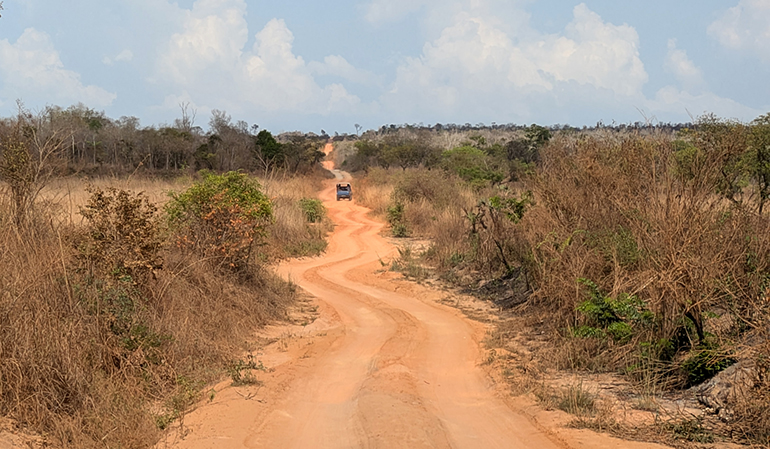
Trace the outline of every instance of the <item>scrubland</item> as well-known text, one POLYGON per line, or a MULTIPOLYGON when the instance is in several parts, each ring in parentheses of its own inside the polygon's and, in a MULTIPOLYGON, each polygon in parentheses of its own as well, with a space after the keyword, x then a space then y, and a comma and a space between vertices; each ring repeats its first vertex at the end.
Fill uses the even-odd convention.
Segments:
MULTIPOLYGON (((225 190, 213 192, 211 203, 188 198, 193 208, 210 206, 197 222, 170 219, 169 203, 180 204, 181 195, 205 181, 196 175, 167 180, 137 176, 129 178, 57 178, 48 184, 20 223, 16 223, 10 203, 10 186, 6 184, 0 206, 0 362, 0 415, 12 418, 21 429, 44 434, 53 445, 68 447, 152 447, 163 429, 203 395, 202 387, 228 373, 234 375, 249 364, 245 354, 252 349, 254 330, 273 320, 283 319, 296 294, 293 286, 277 278, 266 266, 273 260, 288 256, 317 254, 325 248, 324 236, 330 226, 313 199, 319 178, 290 176, 259 180, 249 201, 227 201, 225 190), (236 237, 220 240, 207 230, 210 221, 236 237), (264 206, 253 215, 246 209, 256 197, 264 206), (187 245, 194 238, 205 241, 203 246, 187 245), (255 217, 255 223, 230 224, 255 217)), ((235 174, 235 181, 250 178, 235 174)))
MULTIPOLYGON (((590 411, 580 425, 623 432, 578 384, 556 401, 540 379, 547 370, 619 374, 646 392, 644 408, 655 409, 655 395, 691 391, 729 367, 742 373, 720 406, 720 425, 705 428, 705 419, 661 423, 664 433, 695 441, 716 436, 742 443, 770 445, 770 344, 767 336, 770 313, 770 223, 766 204, 770 194, 770 115, 745 124, 708 116, 689 126, 641 126, 587 129, 530 127, 387 127, 337 142, 334 157, 341 168, 354 172, 356 199, 388 222, 393 237, 411 237, 430 242, 425 252, 405 246, 393 267, 416 279, 432 276, 489 299, 517 321, 504 322, 491 338, 499 348, 515 351, 512 322, 523 325, 539 338, 525 364, 507 366, 510 377, 545 403, 573 411, 590 411)), ((254 363, 247 355, 254 330, 272 320, 283 319, 297 292, 267 269, 272 260, 320 253, 330 225, 315 194, 321 175, 315 170, 328 136, 273 136, 215 111, 206 134, 186 114, 172 126, 140 128, 136 118, 114 120, 82 107, 48 109, 35 116, 20 108, 18 117, 0 120, 0 414, 24 430, 45 434, 54 445, 74 447, 147 447, 157 441, 159 433, 200 398, 206 384, 227 374, 237 381, 254 363)))
MULTIPOLYGON (((541 373, 553 369, 581 373, 618 373, 647 395, 648 408, 655 408, 655 395, 697 391, 698 386, 730 366, 738 370, 715 416, 658 424, 668 442, 703 441, 721 438, 749 444, 770 444, 768 361, 770 354, 770 217, 765 206, 770 182, 770 131, 767 116, 747 125, 705 116, 698 123, 678 131, 652 129, 620 132, 614 129, 556 132, 539 140, 537 128, 495 140, 471 132, 449 149, 434 139, 407 136, 373 139, 350 147, 339 156, 349 168, 361 170, 357 198, 389 223, 391 235, 431 241, 426 251, 416 254, 407 243, 393 266, 415 279, 434 276, 496 302, 510 316, 519 317, 544 344, 539 343, 527 366, 509 366, 515 377, 532 377, 527 389, 551 405, 553 397, 542 393, 541 373), (423 145, 426 158, 400 164, 398 146, 423 145), (691 430, 680 436, 682 425, 691 430)), ((516 351, 505 340, 522 331, 508 328, 495 332, 495 346, 516 351)), ((625 431, 596 417, 580 425, 625 431)), ((593 395, 573 386, 572 402, 580 402, 593 395)))

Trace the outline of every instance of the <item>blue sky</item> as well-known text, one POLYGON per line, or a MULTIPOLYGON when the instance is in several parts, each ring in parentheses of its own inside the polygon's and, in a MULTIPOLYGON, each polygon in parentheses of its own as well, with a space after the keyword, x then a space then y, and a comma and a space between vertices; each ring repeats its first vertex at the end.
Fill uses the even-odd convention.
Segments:
POLYGON ((181 102, 196 111, 196 124, 205 128, 212 109, 224 110, 233 117, 275 132, 296 130, 353 133, 356 122, 366 129, 392 123, 527 123, 585 125, 642 121, 685 122, 706 112, 747 122, 770 111, 770 0, 632 1, 440 0, 340 0, 334 1, 170 0, 4 0, 0 28, 0 116, 12 115, 18 98, 34 111, 48 104, 67 106, 80 102, 114 117, 135 116, 145 125, 170 123, 179 116, 181 102))

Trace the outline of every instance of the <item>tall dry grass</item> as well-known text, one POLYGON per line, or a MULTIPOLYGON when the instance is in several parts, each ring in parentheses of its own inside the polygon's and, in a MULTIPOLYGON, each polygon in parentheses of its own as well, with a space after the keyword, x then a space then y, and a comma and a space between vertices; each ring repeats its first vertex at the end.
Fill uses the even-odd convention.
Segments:
MULTIPOLYGON (((140 448, 153 446, 163 428, 197 400, 204 385, 222 376, 227 365, 243 355, 256 328, 285 316, 286 307, 294 300, 295 290, 260 264, 250 267, 248 276, 236 276, 208 267, 205 261, 166 243, 159 248, 163 268, 152 272, 118 271, 94 261, 93 251, 85 264, 82 241, 90 238, 89 223, 74 213, 89 200, 82 181, 59 180, 48 187, 25 228, 14 227, 7 203, 0 203, 0 319, 0 415, 10 417, 23 426, 46 434, 53 444, 64 447, 111 447, 140 448)), ((285 179, 273 184, 265 183, 275 205, 276 220, 264 248, 265 258, 286 256, 285 246, 311 241, 314 252, 322 250, 325 224, 312 229, 303 217, 297 199, 315 194, 315 181, 285 179)), ((165 203, 168 190, 182 190, 192 181, 131 180, 94 180, 89 184, 102 188, 113 185, 145 191, 151 203, 165 203)), ((161 237, 164 231, 159 216, 157 231, 161 237)), ((130 250, 115 253, 135 254, 130 250)))
POLYGON ((760 392, 766 385, 766 331, 770 310, 770 222, 751 201, 752 185, 745 186, 746 195, 724 195, 729 175, 724 166, 741 148, 741 137, 726 133, 690 158, 670 134, 650 133, 644 135, 596 132, 589 134, 559 134, 541 152, 541 163, 534 174, 520 183, 479 189, 436 170, 370 170, 364 184, 367 204, 384 217, 395 202, 402 201, 404 219, 413 236, 430 238, 433 244, 422 259, 443 277, 464 286, 501 285, 491 294, 514 296, 507 304, 526 303, 525 312, 552 341, 550 348, 539 353, 552 366, 575 370, 627 372, 646 393, 686 387, 702 381, 738 359, 759 367, 754 384, 734 405, 738 418, 733 429, 756 441, 768 441, 761 415, 768 410, 767 396, 760 392), (593 301, 604 304, 607 322, 614 321, 625 334, 614 334, 584 310, 593 293, 593 301), (502 204, 527 204, 521 220, 511 219, 502 204), (495 279, 495 283, 478 283, 484 279, 495 279), (512 203, 490 200, 496 196, 512 203), (532 191, 532 202, 524 201, 532 191), (592 294, 589 282, 597 287, 592 294))
POLYGON ((143 176, 133 176, 129 177, 100 177, 90 178, 68 177, 55 178, 42 189, 39 201, 43 207, 53 213, 58 220, 74 224, 83 224, 83 218, 79 213, 80 208, 86 204, 89 198, 89 193, 85 190, 88 185, 101 189, 112 187, 137 192, 144 192, 151 202, 161 207, 169 200, 169 192, 182 190, 190 186, 194 181, 194 177, 184 176, 174 179, 150 178, 143 176))
POLYGON ((275 223, 270 227, 269 242, 266 255, 271 258, 277 258, 318 255, 326 250, 326 234, 332 230, 332 222, 326 216, 319 223, 308 223, 307 216, 301 205, 301 201, 315 198, 322 185, 322 177, 317 174, 313 176, 301 176, 273 178, 264 178, 260 180, 273 204, 275 223))
POLYGON ((720 154, 713 154, 697 168, 697 174, 689 180, 678 172, 670 139, 663 136, 644 139, 632 136, 607 136, 597 138, 556 140, 543 153, 543 164, 534 186, 538 204, 525 219, 527 237, 532 249, 533 265, 539 288, 536 298, 541 307, 557 312, 554 323, 563 327, 575 322, 575 306, 585 297, 574 281, 579 277, 592 279, 612 296, 623 292, 637 295, 645 300, 659 319, 658 335, 670 337, 689 320, 700 335, 706 326, 705 311, 731 315, 735 327, 723 331, 726 336, 762 313, 763 278, 770 267, 770 227, 766 219, 747 207, 742 208, 718 197, 715 192, 720 173, 720 154))

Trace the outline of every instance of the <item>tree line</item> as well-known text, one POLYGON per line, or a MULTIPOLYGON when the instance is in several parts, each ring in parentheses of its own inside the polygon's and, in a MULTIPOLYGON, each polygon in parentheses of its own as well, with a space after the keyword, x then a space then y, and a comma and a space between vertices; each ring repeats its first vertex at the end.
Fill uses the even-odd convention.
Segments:
POLYGON ((17 116, 0 119, 0 139, 3 150, 11 140, 22 142, 33 159, 40 157, 35 141, 48 136, 55 136, 49 143, 49 157, 56 160, 59 171, 65 174, 79 173, 92 174, 132 172, 138 168, 153 171, 172 171, 189 169, 222 171, 243 170, 247 171, 284 170, 292 172, 303 172, 311 169, 323 156, 321 149, 326 140, 319 136, 291 135, 279 141, 268 131, 242 121, 234 121, 225 111, 213 110, 206 131, 195 125, 195 113, 182 104, 182 116, 171 125, 141 126, 138 118, 126 116, 114 119, 101 112, 80 104, 66 108, 51 106, 33 114, 20 104, 17 116))

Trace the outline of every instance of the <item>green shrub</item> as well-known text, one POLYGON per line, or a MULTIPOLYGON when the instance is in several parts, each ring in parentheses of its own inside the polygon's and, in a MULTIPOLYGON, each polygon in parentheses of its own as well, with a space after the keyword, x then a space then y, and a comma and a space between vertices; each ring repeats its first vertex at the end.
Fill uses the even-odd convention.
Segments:
POLYGON ((304 198, 299 200, 299 204, 305 216, 306 220, 310 223, 318 223, 322 221, 326 214, 326 209, 320 200, 316 199, 304 198))
POLYGON ((532 192, 528 191, 522 195, 521 199, 514 197, 508 197, 494 196, 489 198, 489 205, 491 209, 501 213, 509 220, 517 224, 522 218, 527 208, 533 204, 532 192))
POLYGON ((444 169, 455 173, 464 180, 476 186, 481 186, 488 183, 498 183, 502 181, 504 176, 501 170, 494 166, 494 162, 484 151, 472 146, 466 145, 446 151, 442 154, 442 166, 444 169))
POLYGON ((687 387, 699 384, 711 378, 731 365, 736 361, 729 353, 715 344, 711 343, 707 343, 693 349, 682 363, 681 367, 687 378, 686 385, 687 387))
POLYGON ((404 204, 400 202, 397 202, 388 207, 387 212, 387 220, 391 227, 391 232, 394 237, 408 237, 408 229, 406 223, 404 204))
POLYGON ((648 309, 646 304, 636 296, 622 293, 613 298, 603 293, 592 280, 581 278, 577 281, 588 288, 589 298, 578 305, 577 310, 583 314, 595 327, 587 326, 581 326, 573 329, 573 335, 585 338, 602 338, 606 335, 617 343, 624 344, 629 342, 632 338, 636 327, 650 325, 654 322, 654 314, 648 309))
POLYGON ((266 226, 273 220, 271 200, 260 190, 260 185, 245 174, 237 172, 229 172, 221 175, 206 173, 202 182, 197 183, 181 194, 171 193, 172 199, 166 206, 170 226, 177 236, 177 243, 180 248, 192 250, 204 257, 211 260, 218 266, 238 270, 245 268, 249 263, 253 247, 265 236, 266 226))

